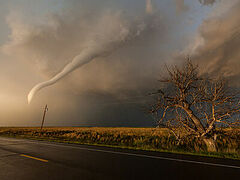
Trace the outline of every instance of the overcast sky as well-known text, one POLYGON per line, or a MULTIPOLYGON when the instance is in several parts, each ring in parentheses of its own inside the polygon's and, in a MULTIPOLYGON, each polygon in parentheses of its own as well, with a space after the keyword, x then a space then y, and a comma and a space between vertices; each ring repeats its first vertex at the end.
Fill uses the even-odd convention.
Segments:
POLYGON ((148 92, 156 89, 158 85, 157 80, 164 73, 163 64, 178 64, 188 55, 202 67, 202 72, 220 72, 225 76, 230 77, 234 80, 235 84, 239 84, 239 31, 240 3, 236 0, 229 1, 197 0, 152 0, 152 8, 151 13, 147 13, 145 0, 52 0, 0 0, 0 126, 40 126, 42 112, 46 103, 50 107, 46 119, 46 125, 53 126, 154 126, 154 120, 143 112, 143 106, 151 100, 145 96, 148 92), (32 87, 41 82, 48 80, 58 73, 76 56, 88 48, 89 43, 93 41, 100 44, 112 46, 109 42, 116 41, 120 31, 114 27, 120 27, 130 34, 114 49, 108 47, 108 53, 102 55, 74 71, 53 85, 38 92, 29 106, 27 102, 27 96, 32 87))

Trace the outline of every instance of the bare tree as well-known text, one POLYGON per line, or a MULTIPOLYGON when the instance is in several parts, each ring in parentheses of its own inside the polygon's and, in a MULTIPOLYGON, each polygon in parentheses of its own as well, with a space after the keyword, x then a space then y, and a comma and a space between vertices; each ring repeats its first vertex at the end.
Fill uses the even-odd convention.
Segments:
POLYGON ((174 66, 170 68, 166 67, 169 77, 161 80, 162 86, 158 91, 152 94, 156 95, 156 101, 151 106, 150 112, 156 117, 159 126, 164 126, 170 129, 171 131, 180 142, 182 138, 190 135, 202 139, 205 143, 209 151, 216 151, 215 138, 216 140, 216 126, 227 126, 231 127, 239 124, 238 118, 240 110, 239 98, 239 94, 230 87, 227 81, 222 78, 212 79, 206 76, 200 76, 198 70, 198 66, 195 66, 189 59, 182 67, 174 66))

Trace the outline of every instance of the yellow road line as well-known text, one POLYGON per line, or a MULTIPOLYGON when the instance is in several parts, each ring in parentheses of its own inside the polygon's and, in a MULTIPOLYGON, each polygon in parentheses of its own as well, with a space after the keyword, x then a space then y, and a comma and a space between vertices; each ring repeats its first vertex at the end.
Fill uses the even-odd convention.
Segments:
POLYGON ((27 155, 23 154, 20 155, 20 156, 29 158, 40 161, 44 162, 48 162, 48 160, 43 159, 34 157, 32 156, 27 155))

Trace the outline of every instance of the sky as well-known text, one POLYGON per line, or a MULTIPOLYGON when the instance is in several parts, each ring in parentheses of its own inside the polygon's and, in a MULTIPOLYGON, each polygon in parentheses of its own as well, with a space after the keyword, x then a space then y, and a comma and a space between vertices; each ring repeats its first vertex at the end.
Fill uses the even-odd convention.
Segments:
POLYGON ((239 44, 240 3, 236 0, 227 1, 219 0, 150 0, 151 8, 146 8, 146 0, 94 0, 90 1, 84 0, 8 0, 10 1, 0 0, 0 126, 40 126, 44 105, 48 104, 49 110, 46 117, 46 126, 156 126, 153 118, 145 113, 146 105, 152 100, 147 94, 155 90, 159 85, 157 80, 165 74, 164 65, 180 64, 189 55, 194 62, 199 64, 202 73, 220 74, 232 79, 234 85, 239 86, 240 63, 239 44), (42 89, 33 97, 32 102, 28 105, 27 96, 31 89, 37 84, 50 79, 57 74, 76 57, 90 51, 93 55, 84 65, 69 73, 53 85, 42 89))

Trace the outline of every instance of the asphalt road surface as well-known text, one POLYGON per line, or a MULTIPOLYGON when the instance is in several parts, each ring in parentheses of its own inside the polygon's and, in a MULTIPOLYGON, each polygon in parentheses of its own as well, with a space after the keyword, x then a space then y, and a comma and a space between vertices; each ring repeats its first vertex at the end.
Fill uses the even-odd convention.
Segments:
POLYGON ((64 179, 68 180, 75 179, 83 180, 87 179, 106 180, 113 180, 144 179, 148 180, 153 179, 182 179, 186 180, 189 179, 193 180, 200 179, 223 179, 227 180, 232 179, 240 179, 240 161, 184 155, 165 153, 143 151, 127 150, 112 148, 81 145, 77 145, 29 140, 9 138, 0 137, 0 180, 56 180, 64 179))

